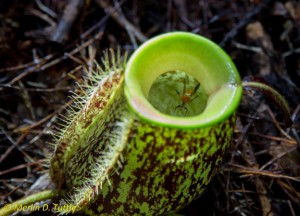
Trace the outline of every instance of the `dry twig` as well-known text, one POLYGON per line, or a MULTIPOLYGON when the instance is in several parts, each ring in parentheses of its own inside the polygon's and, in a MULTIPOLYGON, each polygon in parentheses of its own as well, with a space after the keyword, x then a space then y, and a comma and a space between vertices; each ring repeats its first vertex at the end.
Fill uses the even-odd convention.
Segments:
POLYGON ((110 6, 109 4, 102 0, 95 0, 96 3, 107 13, 121 26, 129 32, 132 32, 135 36, 140 42, 145 42, 147 39, 148 38, 130 22, 128 21, 124 15, 120 12, 119 8, 110 6))

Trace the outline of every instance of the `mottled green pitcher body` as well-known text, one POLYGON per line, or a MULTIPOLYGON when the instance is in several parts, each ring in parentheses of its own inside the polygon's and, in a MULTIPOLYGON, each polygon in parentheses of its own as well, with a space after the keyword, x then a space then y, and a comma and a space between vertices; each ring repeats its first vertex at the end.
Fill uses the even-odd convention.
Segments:
POLYGON ((184 207, 201 194, 208 184, 222 162, 225 154, 231 144, 235 121, 235 111, 239 103, 242 90, 239 76, 233 63, 223 50, 207 39, 190 33, 176 32, 159 36, 145 43, 132 55, 127 64, 120 64, 116 59, 113 67, 97 79, 93 78, 95 84, 85 99, 86 103, 74 116, 57 141, 56 151, 51 161, 51 177, 58 184, 64 183, 68 196, 61 199, 61 204, 76 205, 78 213, 90 215, 161 215, 176 211, 184 207))

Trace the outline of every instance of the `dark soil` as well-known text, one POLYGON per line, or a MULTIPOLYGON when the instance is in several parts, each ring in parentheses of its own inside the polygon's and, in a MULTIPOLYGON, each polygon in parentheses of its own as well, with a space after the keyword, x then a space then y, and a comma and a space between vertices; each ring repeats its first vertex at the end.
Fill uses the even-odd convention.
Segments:
POLYGON ((81 83, 85 67, 92 65, 95 60, 99 61, 105 49, 120 47, 122 51, 133 51, 148 38, 170 31, 186 31, 205 36, 220 45, 233 59, 242 77, 255 76, 260 78, 280 92, 286 98, 290 108, 294 124, 290 128, 286 127, 282 110, 275 106, 275 102, 255 91, 245 91, 238 113, 238 120, 236 126, 235 140, 220 171, 204 194, 180 212, 186 216, 209 215, 256 215, 294 215, 300 215, 300 157, 299 153, 300 107, 300 1, 242 0, 223 1, 211 0, 168 0, 164 1, 146 0, 107 1, 103 0, 34 0, 3 0, 0 4, 0 173, 0 206, 24 196, 30 187, 47 169, 44 160, 53 150, 51 134, 55 127, 57 116, 65 113, 65 105, 70 101, 71 91, 78 91, 77 83, 81 83))

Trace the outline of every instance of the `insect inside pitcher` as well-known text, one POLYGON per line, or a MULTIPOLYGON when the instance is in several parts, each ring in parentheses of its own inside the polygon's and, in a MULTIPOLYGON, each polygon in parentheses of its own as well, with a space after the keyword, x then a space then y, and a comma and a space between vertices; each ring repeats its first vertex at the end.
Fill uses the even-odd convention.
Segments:
POLYGON ((194 88, 195 89, 187 89, 186 87, 186 83, 187 77, 185 77, 184 80, 182 95, 177 89, 176 92, 179 96, 181 101, 181 104, 175 107, 175 113, 177 109, 184 109, 185 111, 185 117, 187 114, 188 110, 186 106, 188 104, 195 100, 199 95, 195 95, 200 86, 200 82, 199 84, 198 82, 194 88))

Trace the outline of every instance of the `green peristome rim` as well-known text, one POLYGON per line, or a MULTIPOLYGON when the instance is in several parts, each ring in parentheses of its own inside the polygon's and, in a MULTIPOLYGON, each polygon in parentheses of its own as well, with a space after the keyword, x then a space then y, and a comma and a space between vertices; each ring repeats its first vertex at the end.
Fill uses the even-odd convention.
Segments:
POLYGON ((138 48, 132 55, 127 64, 125 72, 125 95, 132 110, 142 119, 148 122, 158 125, 176 128, 186 129, 191 128, 200 128, 214 125, 225 120, 234 113, 239 104, 242 93, 242 87, 239 74, 234 64, 229 56, 215 43, 201 36, 195 34, 183 32, 173 32, 158 36, 149 40, 138 48), (178 70, 183 71, 192 76, 200 83, 208 95, 208 101, 205 110, 199 115, 188 117, 178 117, 164 114, 155 109, 148 100, 148 94, 152 84, 158 76, 164 73, 178 70))

